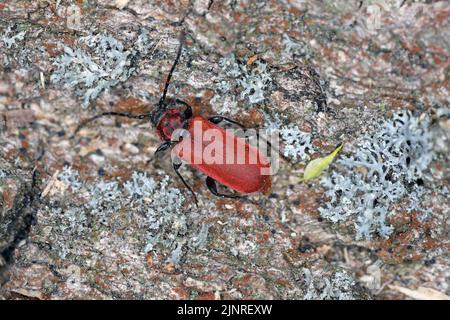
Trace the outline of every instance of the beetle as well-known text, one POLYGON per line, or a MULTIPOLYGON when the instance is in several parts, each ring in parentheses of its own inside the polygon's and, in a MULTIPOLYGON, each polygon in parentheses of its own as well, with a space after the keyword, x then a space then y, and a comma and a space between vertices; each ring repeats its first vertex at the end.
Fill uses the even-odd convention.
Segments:
POLYGON ((192 194, 197 204, 197 198, 191 187, 187 183, 179 172, 183 160, 206 175, 206 184, 209 190, 216 196, 230 198, 237 198, 242 197, 237 193, 228 194, 220 193, 217 188, 217 182, 239 193, 248 194, 257 192, 268 193, 271 188, 271 177, 267 174, 261 174, 264 169, 270 170, 270 164, 266 157, 254 146, 250 144, 243 138, 231 133, 218 125, 224 121, 244 129, 243 125, 235 121, 219 115, 207 118, 200 115, 193 115, 192 107, 187 103, 179 99, 166 97, 172 76, 181 55, 185 37, 182 31, 176 57, 167 77, 162 96, 153 112, 137 115, 118 112, 105 112, 95 116, 80 124, 76 129, 74 135, 88 123, 105 116, 119 116, 134 119, 149 119, 163 143, 155 150, 155 155, 171 149, 174 170, 183 183, 192 194), (213 152, 216 157, 218 156, 223 158, 232 155, 234 160, 230 163, 226 161, 221 163, 207 163, 202 157, 209 143, 203 139, 203 134, 209 130, 213 130, 222 140, 228 142, 213 152), (175 140, 175 135, 179 130, 183 130, 191 137, 187 139, 183 136, 175 140), (238 148, 245 151, 243 155, 244 162, 238 162, 236 153, 238 148), (193 152, 196 144, 200 146, 200 153, 193 152), (234 149, 226 146, 229 141, 234 149), (200 135, 195 129, 196 125, 200 130, 200 135), (250 163, 249 158, 257 160, 250 163))

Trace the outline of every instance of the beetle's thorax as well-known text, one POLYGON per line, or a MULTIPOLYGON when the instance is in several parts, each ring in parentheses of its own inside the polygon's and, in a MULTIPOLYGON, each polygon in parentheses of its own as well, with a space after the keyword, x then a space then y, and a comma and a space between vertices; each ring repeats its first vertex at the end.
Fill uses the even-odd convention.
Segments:
POLYGON ((163 114, 156 127, 156 130, 161 139, 165 141, 170 141, 172 136, 173 132, 178 129, 182 129, 186 120, 184 114, 180 110, 176 109, 170 109, 163 114))

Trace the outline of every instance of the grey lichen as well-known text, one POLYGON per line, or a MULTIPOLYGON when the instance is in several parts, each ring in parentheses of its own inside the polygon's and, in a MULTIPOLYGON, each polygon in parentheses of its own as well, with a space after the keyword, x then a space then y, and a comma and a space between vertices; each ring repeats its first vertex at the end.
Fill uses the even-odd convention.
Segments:
POLYGON ((371 239, 375 233, 382 237, 387 238, 392 234, 393 228, 387 221, 396 204, 403 199, 407 198, 408 206, 404 208, 408 211, 419 210, 426 214, 426 210, 421 205, 420 200, 426 191, 421 185, 427 169, 433 157, 431 146, 431 134, 428 129, 429 121, 427 116, 416 117, 408 111, 402 111, 395 114, 392 119, 384 121, 371 135, 367 135, 361 138, 356 153, 348 157, 343 157, 338 163, 347 169, 342 174, 335 171, 328 177, 322 180, 323 186, 327 189, 326 195, 329 199, 324 207, 319 209, 322 217, 326 218, 335 223, 350 220, 354 221, 357 239, 371 239))
POLYGON ((15 32, 14 28, 17 26, 13 25, 9 25, 4 32, 0 38, 0 42, 1 40, 7 48, 11 48, 14 46, 18 46, 18 42, 24 40, 27 31, 15 32))
POLYGON ((245 64, 241 66, 241 78, 237 80, 238 84, 242 86, 241 99, 247 97, 250 104, 254 104, 259 103, 265 100, 265 90, 271 81, 271 79, 267 69, 267 64, 256 60, 255 64, 256 66, 252 68, 248 68, 245 64))
POLYGON ((199 234, 194 239, 194 243, 193 241, 194 246, 198 248, 204 248, 207 242, 207 239, 209 231, 209 225, 207 224, 202 224, 199 234))
POLYGON ((308 132, 302 131, 295 123, 284 124, 279 114, 271 114, 263 113, 265 117, 265 121, 264 125, 267 135, 270 135, 274 133, 278 133, 282 143, 282 149, 281 151, 284 156, 294 161, 305 160, 309 159, 309 155, 316 149, 312 143, 312 134, 308 132))
POLYGON ((67 186, 68 186, 75 192, 79 191, 82 185, 82 184, 79 179, 80 179, 78 172, 74 171, 70 166, 64 166, 63 170, 59 173, 59 179, 67 186))
POLYGON ((64 53, 56 58, 53 62, 55 69, 50 79, 55 84, 61 84, 66 88, 70 88, 75 89, 76 94, 83 97, 83 107, 87 107, 91 101, 95 100, 100 93, 113 87, 120 82, 124 82, 132 75, 135 70, 134 62, 138 56, 146 55, 151 45, 147 30, 143 29, 133 45, 128 49, 118 40, 111 35, 102 33, 79 38, 75 48, 71 48, 61 43, 64 53))
POLYGON ((163 176, 161 180, 156 180, 145 173, 134 172, 129 180, 123 183, 116 181, 107 181, 99 179, 92 183, 81 181, 78 172, 69 167, 65 167, 56 179, 65 186, 62 194, 52 194, 49 204, 54 208, 52 212, 55 218, 61 220, 54 225, 59 229, 53 231, 52 235, 59 238, 55 240, 55 246, 61 245, 57 251, 62 258, 70 254, 77 255, 84 242, 117 229, 127 229, 127 224, 131 223, 135 224, 134 234, 129 236, 136 239, 137 251, 145 254, 150 251, 157 252, 159 256, 168 261, 178 264, 189 247, 198 248, 205 246, 208 227, 197 222, 195 213, 186 215, 190 210, 190 206, 185 206, 185 199, 180 190, 169 186, 170 182, 169 176, 163 176), (136 234, 139 229, 142 233, 136 234))
POLYGON ((294 161, 299 159, 304 160, 308 158, 308 154, 310 154, 314 148, 311 142, 311 134, 300 130, 296 125, 291 124, 281 128, 280 131, 280 136, 285 145, 283 149, 283 155, 294 160, 294 161))
POLYGON ((251 66, 238 62, 234 54, 230 54, 220 59, 219 63, 222 73, 216 81, 216 90, 217 94, 211 101, 213 105, 221 105, 220 112, 225 113, 231 113, 236 112, 237 100, 246 100, 250 104, 255 104, 263 102, 267 97, 266 90, 272 82, 268 66, 265 62, 257 60, 251 66), (235 97, 233 90, 236 86, 239 89, 235 97))
POLYGON ((313 54, 311 49, 309 45, 306 43, 296 40, 291 39, 287 34, 283 34, 283 38, 282 42, 283 48, 283 56, 286 58, 303 57, 307 59, 311 58, 313 54))
MULTIPOLYGON (((1 30, 3 26, 0 23, 0 59, 2 67, 11 67, 12 62, 14 61, 18 62, 19 66, 24 69, 29 69, 29 63, 27 55, 29 53, 29 49, 25 45, 25 36, 27 35, 27 31, 20 31, 21 26, 13 23, 4 28, 4 30, 1 30)), ((1 134, 5 125, 0 122, 0 132, 1 134)))
POLYGON ((334 272, 329 276, 319 273, 315 273, 308 269, 302 269, 306 284, 306 292, 304 296, 304 300, 350 300, 359 299, 355 295, 356 289, 355 291, 356 284, 355 280, 344 270, 338 270, 334 272))

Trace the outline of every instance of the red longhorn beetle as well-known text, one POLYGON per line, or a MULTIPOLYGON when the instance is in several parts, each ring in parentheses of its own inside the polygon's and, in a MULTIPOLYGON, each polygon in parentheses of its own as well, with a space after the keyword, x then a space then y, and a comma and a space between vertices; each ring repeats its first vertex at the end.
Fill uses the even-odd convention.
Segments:
MULTIPOLYGON (((214 116, 207 119, 201 116, 193 116, 192 108, 185 102, 179 99, 165 99, 172 75, 181 56, 184 40, 184 33, 181 34, 177 55, 168 75, 162 95, 156 108, 153 112, 139 115, 134 115, 116 112, 108 112, 102 113, 89 119, 77 127, 75 134, 88 123, 104 116, 119 116, 137 119, 150 119, 158 135, 164 142, 157 148, 155 155, 172 147, 172 156, 190 163, 194 167, 207 175, 206 184, 209 190, 216 196, 234 198, 241 197, 236 194, 223 194, 218 192, 216 182, 228 187, 235 191, 246 194, 257 192, 267 193, 271 188, 271 176, 261 174, 261 169, 270 169, 269 161, 265 158, 257 148, 249 144, 246 140, 228 132, 218 125, 221 121, 225 121, 244 128, 241 124, 233 120, 220 116, 214 116), (209 144, 195 134, 193 129, 195 123, 200 124, 203 132, 209 129, 217 130, 225 141, 234 140, 234 146, 244 147, 245 153, 245 160, 244 164, 238 163, 208 164, 203 161, 193 162, 194 154, 186 154, 181 147, 189 140, 193 146, 196 141, 200 143, 202 150, 209 144), (178 129, 186 129, 191 138, 186 140, 172 140, 173 134, 178 129), (256 163, 249 163, 249 157, 257 159, 256 163)), ((195 194, 179 172, 181 161, 173 161, 173 168, 183 183, 192 194, 197 204, 195 194)), ((221 157, 231 150, 224 148, 216 152, 222 151, 221 157)), ((236 162, 236 151, 232 150, 235 154, 233 158, 236 162)))

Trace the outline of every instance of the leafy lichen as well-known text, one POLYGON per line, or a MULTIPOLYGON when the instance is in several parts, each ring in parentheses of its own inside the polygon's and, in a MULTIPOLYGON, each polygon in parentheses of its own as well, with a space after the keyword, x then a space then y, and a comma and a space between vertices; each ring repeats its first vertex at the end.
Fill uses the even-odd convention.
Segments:
POLYGON ((137 226, 133 229, 142 231, 141 235, 132 235, 138 238, 139 250, 144 253, 154 251, 168 261, 178 264, 189 247, 201 249, 206 243, 209 226, 198 223, 195 214, 186 215, 186 210, 191 210, 185 204, 185 199, 180 190, 169 186, 170 180, 168 176, 163 176, 161 180, 156 180, 145 173, 134 172, 129 180, 123 183, 116 181, 106 181, 98 178, 93 184, 81 180, 78 172, 69 167, 65 167, 59 174, 57 178, 59 182, 65 185, 63 194, 52 194, 50 202, 55 219, 59 219, 56 232, 51 233, 61 236, 54 241, 56 246, 60 245, 57 251, 60 256, 64 257, 70 254, 76 255, 83 241, 91 241, 101 234, 116 229, 127 229, 127 221, 133 221, 137 226), (121 213, 126 212, 125 220, 121 213))
POLYGON ((82 37, 78 39, 76 48, 71 48, 62 44, 61 46, 65 52, 52 61, 55 69, 50 79, 55 84, 61 84, 65 87, 75 89, 76 94, 83 97, 83 107, 87 107, 91 101, 95 100, 101 92, 108 90, 116 85, 120 82, 124 82, 132 75, 135 70, 134 62, 138 56, 145 55, 150 47, 151 40, 149 39, 147 31, 144 28, 132 47, 125 49, 124 44, 112 36, 107 34, 99 34, 82 37), (87 50, 82 49, 84 46, 87 50))
POLYGON ((283 38, 282 42, 283 48, 283 56, 287 58, 305 57, 306 59, 310 59, 313 55, 312 51, 310 47, 307 43, 291 39, 287 34, 283 34, 283 38))
POLYGON ((74 171, 70 166, 64 166, 63 170, 59 173, 59 178, 64 184, 72 189, 72 191, 76 192, 80 190, 82 185, 78 172, 74 171))
POLYGON ((323 186, 327 189, 326 195, 329 199, 325 207, 319 209, 322 216, 335 223, 348 220, 353 220, 357 239, 370 239, 376 233, 382 237, 387 238, 393 232, 393 228, 387 220, 394 205, 405 197, 409 199, 408 211, 420 209, 423 213, 427 211, 420 206, 420 200, 426 189, 420 185, 433 156, 431 148, 431 134, 428 129, 429 124, 428 117, 415 117, 408 111, 402 111, 395 114, 392 119, 383 122, 373 134, 362 137, 355 154, 341 159, 337 163, 343 165, 347 170, 343 173, 333 172, 331 176, 322 180, 323 186))
POLYGON ((16 32, 14 31, 15 25, 9 25, 6 29, 5 31, 0 38, 0 39, 4 44, 7 48, 11 48, 14 46, 18 46, 18 42, 24 40, 26 33, 26 31, 16 32))
POLYGON ((245 65, 241 65, 241 77, 237 81, 238 83, 243 89, 241 93, 241 99, 247 97, 250 104, 254 104, 259 103, 265 100, 265 90, 271 81, 271 79, 267 69, 267 64, 256 60, 255 64, 256 66, 250 69, 245 65))
POLYGON ((308 158, 308 154, 314 149, 311 143, 311 134, 300 130, 299 127, 293 124, 280 128, 280 136, 285 145, 283 149, 283 155, 294 160, 294 161, 299 159, 304 160, 308 158))
POLYGON ((284 124, 279 114, 270 114, 264 113, 265 117, 265 122, 264 126, 267 133, 269 136, 273 133, 278 133, 282 143, 282 149, 281 151, 284 156, 295 161, 309 159, 309 155, 316 149, 312 143, 312 137, 311 133, 303 131, 294 123, 284 124))
POLYGON ((304 300, 354 300, 360 298, 355 295, 356 281, 344 270, 337 270, 329 276, 319 273, 315 273, 308 269, 302 269, 306 284, 306 292, 304 296, 304 300))
POLYGON ((268 66, 265 62, 257 60, 251 66, 238 62, 234 54, 230 54, 220 59, 219 64, 223 73, 216 82, 216 91, 218 94, 210 101, 214 105, 221 105, 219 112, 232 114, 237 112, 237 100, 247 100, 249 104, 255 104, 263 102, 267 97, 266 90, 272 81, 268 68, 268 66), (233 88, 238 88, 237 96, 234 95, 233 88))

